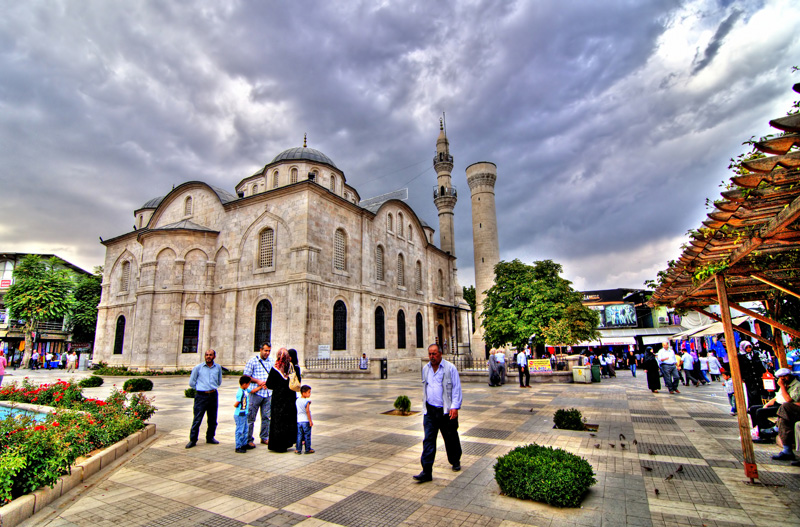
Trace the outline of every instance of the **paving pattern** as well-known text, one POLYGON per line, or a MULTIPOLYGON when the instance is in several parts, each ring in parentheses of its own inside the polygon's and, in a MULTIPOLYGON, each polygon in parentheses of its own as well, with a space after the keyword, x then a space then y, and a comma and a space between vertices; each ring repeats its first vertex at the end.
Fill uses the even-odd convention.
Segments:
MULTIPOLYGON (((191 400, 183 398, 186 377, 154 377, 158 434, 153 442, 37 514, 25 526, 76 527, 108 527, 187 526, 224 527, 334 526, 351 527, 523 526, 555 527, 688 526, 726 527, 800 525, 800 469, 769 459, 777 450, 774 445, 755 445, 760 481, 754 486, 744 477, 736 420, 730 416, 721 384, 715 383, 681 395, 651 394, 643 377, 632 379, 627 371, 619 371, 617 377, 588 385, 545 385, 522 391, 514 384, 493 388, 480 384, 464 384, 464 404, 459 416, 463 455, 461 472, 452 472, 440 440, 432 482, 419 484, 410 477, 420 471, 422 413, 406 417, 384 415, 398 395, 408 395, 417 407, 420 401, 418 375, 404 375, 381 381, 347 381, 303 379, 313 386, 314 455, 277 454, 261 446, 243 455, 234 453, 232 412, 228 412, 236 388, 234 378, 224 378, 216 446, 200 443, 194 449, 184 450, 191 418, 191 400), (597 480, 578 509, 562 509, 502 496, 492 474, 495 459, 515 446, 533 442, 560 447, 584 457, 593 465, 597 480), (577 407, 598 430, 593 433, 553 429, 552 416, 557 408, 577 407)), ((86 393, 101 398, 117 380, 86 393)), ((37 373, 36 380, 54 380, 56 373, 37 373)))

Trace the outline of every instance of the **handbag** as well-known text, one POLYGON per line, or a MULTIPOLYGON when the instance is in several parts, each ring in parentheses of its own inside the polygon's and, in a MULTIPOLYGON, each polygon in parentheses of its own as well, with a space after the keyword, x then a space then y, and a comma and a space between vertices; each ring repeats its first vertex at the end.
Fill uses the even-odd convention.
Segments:
POLYGON ((301 388, 301 384, 295 371, 293 365, 290 364, 290 368, 288 376, 289 382, 289 388, 293 391, 300 392, 301 388))

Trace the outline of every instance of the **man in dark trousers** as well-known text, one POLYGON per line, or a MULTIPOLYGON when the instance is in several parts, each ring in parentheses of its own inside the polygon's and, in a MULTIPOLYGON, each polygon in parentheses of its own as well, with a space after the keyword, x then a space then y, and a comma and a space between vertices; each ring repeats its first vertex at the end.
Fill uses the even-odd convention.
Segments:
POLYGON ((205 352, 205 362, 194 367, 191 374, 189 384, 196 392, 194 400, 194 417, 190 433, 190 439, 185 448, 191 448, 196 446, 203 417, 207 413, 207 425, 206 442, 210 444, 220 444, 214 437, 217 425, 218 401, 218 389, 221 384, 222 376, 221 366, 214 362, 216 354, 212 348, 205 352))
POLYGON ((762 377, 766 370, 758 354, 754 353, 751 342, 742 340, 739 345, 738 362, 742 381, 745 385, 748 399, 748 407, 755 405, 762 405, 762 388, 763 384, 762 377))
POLYGON ((432 468, 435 460, 437 435, 441 432, 445 445, 448 461, 454 471, 461 471, 460 462, 462 451, 458 434, 458 414, 462 401, 462 394, 459 375, 455 366, 442 358, 442 354, 437 344, 433 344, 428 347, 429 363, 422 368, 424 425, 423 451, 421 457, 422 472, 412 477, 419 482, 432 481, 432 468))

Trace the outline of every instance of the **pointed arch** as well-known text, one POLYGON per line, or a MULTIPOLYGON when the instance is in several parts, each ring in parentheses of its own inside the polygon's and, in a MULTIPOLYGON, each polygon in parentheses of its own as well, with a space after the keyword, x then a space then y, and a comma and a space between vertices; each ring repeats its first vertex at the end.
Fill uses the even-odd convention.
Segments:
POLYGON ((263 343, 271 342, 272 303, 267 299, 263 299, 256 305, 255 315, 254 338, 254 351, 258 351, 263 343))
POLYGON ((377 306, 375 310, 374 317, 375 339, 374 343, 375 345, 375 349, 385 349, 385 316, 383 308, 381 306, 377 306))
POLYGON ((404 310, 400 309, 397 315, 398 349, 406 349, 406 326, 404 310))
POLYGON ((416 315, 416 348, 424 348, 423 320, 422 314, 418 312, 416 315))
POLYGON ((120 315, 117 319, 116 323, 114 345, 113 354, 122 354, 124 346, 124 338, 126 322, 124 315, 120 315))
POLYGON ((333 307, 333 350, 347 350, 347 308, 343 300, 337 300, 333 307))
POLYGON ((384 262, 384 251, 383 246, 379 244, 376 247, 376 255, 375 259, 376 265, 376 280, 381 281, 385 281, 384 262))

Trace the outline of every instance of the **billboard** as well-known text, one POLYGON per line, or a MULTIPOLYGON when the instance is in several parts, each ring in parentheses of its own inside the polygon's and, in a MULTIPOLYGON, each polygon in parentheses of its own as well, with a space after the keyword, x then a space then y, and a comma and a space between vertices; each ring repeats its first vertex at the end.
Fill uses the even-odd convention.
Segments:
POLYGON ((608 328, 621 327, 636 327, 637 325, 636 313, 634 304, 628 303, 620 304, 606 305, 603 313, 604 323, 604 327, 608 328))

